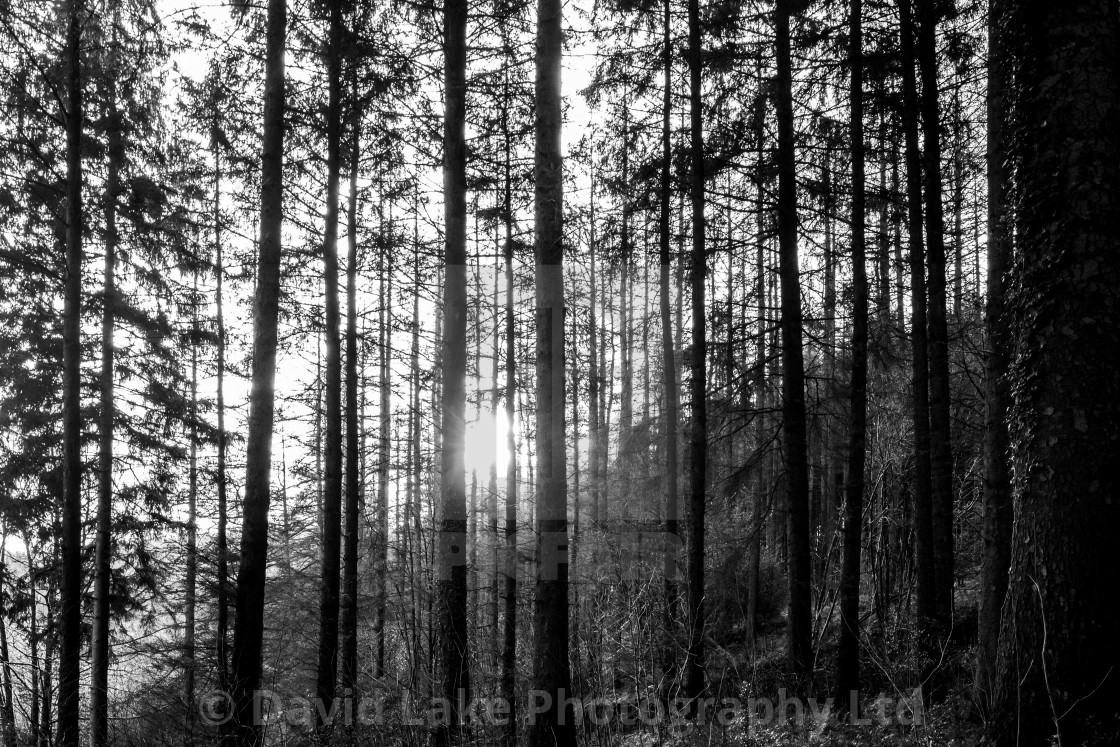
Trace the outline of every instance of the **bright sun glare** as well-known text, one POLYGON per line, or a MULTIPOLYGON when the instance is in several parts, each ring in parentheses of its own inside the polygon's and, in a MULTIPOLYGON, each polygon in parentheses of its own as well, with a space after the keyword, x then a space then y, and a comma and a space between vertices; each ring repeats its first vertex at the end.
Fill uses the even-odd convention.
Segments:
POLYGON ((488 476, 491 466, 495 464, 499 476, 504 475, 509 461, 509 452, 507 445, 508 424, 503 414, 496 418, 491 413, 483 412, 477 420, 467 423, 464 460, 469 482, 469 474, 474 470, 481 480, 488 476))

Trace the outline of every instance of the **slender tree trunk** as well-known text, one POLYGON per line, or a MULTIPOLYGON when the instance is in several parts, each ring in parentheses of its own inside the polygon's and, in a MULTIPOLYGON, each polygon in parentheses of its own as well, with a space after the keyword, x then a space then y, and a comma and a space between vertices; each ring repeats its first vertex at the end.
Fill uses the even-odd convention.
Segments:
POLYGON ((269 0, 266 25, 264 136, 262 148, 261 205, 257 284, 253 305, 254 333, 252 363, 252 387, 249 399, 241 556, 238 574, 233 656, 234 726, 237 743, 243 747, 256 747, 262 743, 261 729, 253 719, 254 692, 261 684, 265 571, 267 564, 269 480, 274 413, 275 373, 280 286, 283 177, 284 54, 287 9, 285 0, 269 0))
POLYGON ((58 626, 60 641, 58 699, 58 747, 79 747, 79 698, 81 643, 82 550, 81 543, 82 504, 81 483, 81 312, 83 245, 82 163, 81 144, 84 118, 81 61, 82 26, 85 21, 84 0, 69 0, 65 67, 68 108, 64 118, 66 133, 66 266, 63 319, 62 426, 63 465, 61 555, 61 590, 58 626))
POLYGON ((513 256, 510 163, 506 150, 503 203, 503 220, 505 232, 504 263, 506 291, 505 322, 506 365, 505 372, 505 415, 507 422, 507 437, 506 448, 509 454, 506 473, 505 530, 506 561, 505 566, 504 615, 500 692, 502 698, 509 704, 510 714, 503 737, 506 747, 515 747, 517 740, 517 724, 515 690, 516 678, 516 643, 518 564, 517 535, 518 491, 518 457, 516 433, 516 348, 514 302, 513 256))
POLYGON ((187 706, 185 744, 189 747, 193 747, 195 738, 196 639, 197 568, 198 564, 197 551, 198 443, 198 358, 197 343, 199 334, 197 305, 198 301, 197 274, 195 270, 192 300, 192 326, 190 380, 188 491, 188 512, 185 579, 184 642, 184 701, 187 706))
POLYGON ((808 504, 809 497, 802 332, 802 316, 798 259, 798 227, 790 36, 791 0, 778 0, 776 11, 777 44, 778 190, 778 228, 780 249, 783 412, 783 447, 786 471, 789 550, 788 560, 789 576, 789 665, 791 673, 806 686, 811 675, 813 664, 811 607, 811 572, 808 504))
POLYGON ((913 418, 915 461, 915 475, 913 485, 913 526, 915 543, 916 599, 919 634, 923 648, 929 645, 928 635, 936 610, 932 527, 928 357, 926 291, 921 189, 921 165, 919 145, 918 113, 911 0, 898 0, 902 59, 903 107, 908 213, 909 261, 911 272, 911 331, 913 418))
POLYGON ((950 397, 946 297, 946 261, 941 176, 940 118, 937 73, 936 27, 938 13, 935 0, 917 0, 918 18, 917 56, 922 83, 921 116, 923 126, 925 210, 928 280, 928 320, 930 423, 931 507, 933 533, 935 613, 940 626, 946 626, 952 615, 953 589, 953 501, 950 397))
POLYGON ((671 282, 671 198, 672 174, 671 125, 672 103, 672 45, 671 32, 672 16, 670 0, 663 0, 663 97, 662 102, 659 225, 659 307, 661 325, 665 479, 665 507, 663 568, 665 616, 661 660, 666 687, 663 694, 668 698, 675 688, 677 647, 674 633, 678 594, 677 571, 680 544, 679 511, 678 419, 678 390, 670 288, 671 282))
POLYGON ((561 140, 562 3, 558 0, 538 0, 534 124, 536 145, 534 162, 536 287, 536 354, 537 362, 536 423, 538 564, 535 599, 533 688, 551 699, 547 708, 534 719, 529 728, 529 747, 575 747, 574 712, 570 703, 571 680, 569 656, 568 557, 564 339, 563 230, 563 170, 561 140))
POLYGON ((996 746, 1120 744, 1120 723, 1115 716, 1120 694, 1120 644, 1112 617, 1101 612, 1115 608, 1117 563, 1116 538, 1120 531, 1120 473, 1114 467, 1120 418, 1120 339, 1120 305, 1116 291, 1120 284, 1120 129, 1120 23, 1115 2, 1093 0, 1075 3, 1030 2, 1012 6, 1016 16, 1002 25, 1016 62, 1013 76, 1018 88, 1014 135, 1007 138, 1016 162, 1015 294, 1008 299, 1014 306, 1016 354, 1012 375, 1015 523, 1008 591, 1004 607, 990 736, 996 746))
MULTIPOLYGON (((7 635, 6 617, 0 614, 0 695, 4 699, 0 710, 0 738, 4 747, 16 747, 16 728, 11 660, 7 635)), ((6 555, 7 525, 0 529, 0 598, 3 598, 3 581, 7 576, 6 555)))
POLYGON ((986 714, 991 705, 1003 603, 1007 591, 1012 539, 1012 499, 1008 457, 1009 438, 1007 420, 1009 400, 1008 373, 1010 354, 1009 320, 1005 316, 1005 295, 1004 274, 1011 258, 1009 201, 1005 196, 1004 138, 1005 106, 1005 48, 1001 35, 1009 11, 1002 0, 994 0, 989 5, 987 76, 987 187, 988 191, 987 234, 987 290, 985 318, 989 346, 986 358, 986 407, 984 453, 983 540, 978 611, 978 636, 975 692, 981 711, 986 714))
MULTIPOLYGON (((221 194, 221 159, 218 147, 218 123, 216 112, 211 134, 211 148, 214 160, 214 201, 213 206, 216 297, 217 354, 216 369, 217 460, 216 469, 218 512, 216 532, 216 639, 215 650, 219 690, 229 692, 228 649, 229 586, 228 579, 228 544, 227 535, 228 513, 227 478, 227 447, 228 439, 225 426, 225 357, 226 335, 223 304, 224 262, 221 228, 220 198, 221 194)), ((227 743, 232 732, 227 725, 222 728, 223 744, 227 743)))
POLYGON ((383 243, 380 250, 381 290, 378 320, 380 361, 379 382, 378 491, 377 495, 378 529, 376 552, 378 561, 375 569, 376 591, 375 635, 376 657, 374 673, 376 680, 386 677, 386 614, 388 594, 387 583, 388 549, 389 534, 388 525, 388 503, 391 450, 391 428, 392 424, 390 379, 392 355, 392 262, 393 252, 383 243))
POLYGON ((707 458, 706 360, 707 356, 705 290, 707 271, 705 252, 705 179, 702 90, 702 37, 700 23, 699 0, 688 0, 689 46, 688 50, 690 121, 692 225, 691 275, 692 307, 692 351, 690 392, 691 421, 688 462, 690 479, 688 553, 688 639, 684 672, 684 696, 690 699, 700 698, 704 690, 705 628, 705 530, 707 458))
MULTIPOLYGON (((359 414, 359 360, 357 319, 358 231, 358 169, 360 164, 359 133, 361 115, 356 94, 351 101, 352 108, 350 140, 349 191, 347 215, 347 244, 348 248, 347 291, 345 402, 345 464, 344 509, 345 515, 339 643, 340 653, 340 687, 344 698, 357 698, 358 652, 358 564, 361 502, 361 480, 359 414)), ((351 76, 351 92, 357 94, 356 73, 351 76)))
MULTIPOLYGON (((94 608, 91 650, 90 737, 92 747, 104 747, 108 742, 108 675, 110 648, 112 522, 114 421, 116 416, 114 398, 114 339, 116 295, 115 268, 119 238, 117 230, 117 200, 120 189, 120 172, 124 154, 121 114, 117 109, 117 89, 115 77, 116 31, 119 24, 119 3, 113 3, 112 40, 108 53, 109 79, 106 86, 108 133, 108 157, 103 208, 105 224, 102 318, 101 322, 102 352, 99 399, 98 451, 98 487, 94 573, 94 608)), ((193 703, 192 693, 187 692, 188 704, 193 703)), ((194 708, 187 708, 193 716, 194 708)))
MULTIPOLYGON (((755 293, 757 305, 756 319, 757 333, 755 344, 756 370, 754 378, 754 400, 757 412, 756 486, 751 509, 751 536, 748 551, 748 594, 746 618, 747 648, 754 654, 758 629, 759 585, 763 523, 763 498, 768 497, 771 489, 764 465, 762 450, 766 447, 769 400, 766 366, 767 307, 765 250, 766 246, 765 233, 767 211, 765 207, 765 115, 767 99, 761 89, 757 95, 754 114, 756 121, 756 183, 757 197, 756 228, 755 293)), ((761 87, 761 58, 757 75, 761 87)))
MULTIPOLYGON (((324 527, 321 542, 318 658, 316 694, 322 709, 331 707, 337 686, 340 592, 341 510, 343 483, 342 389, 338 243, 339 199, 341 172, 341 48, 343 28, 341 0, 332 0, 329 4, 329 36, 327 52, 328 102, 326 113, 327 160, 327 190, 323 256, 326 354, 324 391, 325 408, 323 512, 324 527)), ((320 728, 329 726, 329 719, 319 710, 320 728)))
POLYGON ((837 684, 837 702, 843 710, 854 700, 850 695, 859 691, 859 602, 862 538, 862 521, 866 443, 868 312, 868 283, 865 258, 865 184, 863 104, 862 0, 851 0, 849 7, 850 120, 852 160, 852 220, 853 304, 851 406, 842 575, 840 585, 840 624, 837 684))
POLYGON ((445 97, 443 178, 445 202, 444 217, 445 221, 442 351, 442 393, 441 514, 439 540, 439 603, 442 677, 442 695, 450 705, 446 723, 437 728, 435 744, 458 744, 466 718, 465 710, 469 697, 467 590, 467 517, 464 456, 465 447, 467 298, 466 215, 466 145, 465 140, 467 0, 444 0, 445 47, 444 87, 445 97))
MULTIPOLYGON (((40 636, 38 617, 38 593, 35 573, 28 572, 28 589, 30 601, 28 632, 28 641, 31 685, 30 690, 29 727, 30 745, 37 747, 40 743, 39 716, 41 697, 41 684, 39 650, 40 636)), ((33 554, 30 532, 25 532, 24 538, 28 553, 28 567, 30 571, 36 568, 36 559, 33 554)))

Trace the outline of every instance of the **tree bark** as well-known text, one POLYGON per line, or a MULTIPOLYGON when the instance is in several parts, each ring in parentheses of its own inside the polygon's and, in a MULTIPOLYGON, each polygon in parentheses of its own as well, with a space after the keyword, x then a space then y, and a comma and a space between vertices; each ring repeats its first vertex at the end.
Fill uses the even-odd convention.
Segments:
MULTIPOLYGON (((358 652, 358 566, 361 499, 361 476, 358 390, 359 386, 359 362, 357 321, 358 229, 358 170, 360 163, 360 113, 356 95, 351 99, 349 185, 347 217, 347 244, 348 248, 347 293, 345 400, 345 464, 344 509, 345 516, 339 644, 340 652, 340 687, 344 698, 357 698, 358 652)), ((356 73, 351 78, 351 92, 357 94, 356 73)))
POLYGON ((691 424, 689 435, 689 499, 687 564, 688 568, 687 602, 688 606, 688 635, 684 668, 683 695, 691 700, 699 699, 704 691, 705 629, 705 541, 707 450, 707 417, 706 386, 707 372, 706 307, 705 296, 707 273, 705 227, 705 178, 702 89, 702 34, 700 24, 699 0, 688 0, 689 45, 688 49, 691 171, 690 188, 692 203, 692 238, 690 283, 692 295, 692 345, 690 394, 691 424))
POLYGON ((940 628, 946 628, 952 616, 954 578, 953 547, 953 458, 951 444, 950 397, 947 320, 946 255, 944 237, 939 103, 937 73, 936 29, 938 14, 936 0, 917 0, 918 19, 917 56, 922 85, 920 100, 923 140, 927 264, 930 428, 931 508, 933 535, 935 613, 940 628))
POLYGON ((670 288, 671 284, 671 217, 672 155, 671 144, 672 84, 671 0, 663 0, 663 97, 662 102, 659 225, 659 304, 662 342, 662 379, 664 410, 665 508, 663 568, 665 617, 661 661, 666 684, 665 695, 670 695, 675 685, 677 643, 673 634, 677 612, 677 571, 680 542, 679 514, 678 415, 678 391, 670 288))
POLYGON ((197 571, 198 567, 197 547, 198 451, 198 309, 197 273, 196 269, 193 282, 190 379, 188 483, 188 509, 185 584, 184 635, 184 701, 187 707, 185 729, 185 744, 190 747, 195 743, 195 728, 196 644, 197 571))
POLYGON ((267 11, 261 189, 261 206, 257 282, 253 303, 253 323, 252 386, 249 399, 241 556, 238 574, 233 656, 234 730, 236 741, 242 747, 256 747, 262 743, 261 728, 253 719, 254 692, 261 684, 265 572, 267 557, 271 451, 274 416, 275 373, 280 282, 283 181, 284 56, 287 8, 285 0, 269 0, 267 11))
POLYGON ((1120 645, 1112 618, 1100 611, 1115 608, 1116 538, 1120 528, 1120 473, 1110 467, 1117 459, 1116 435, 1120 430, 1120 343, 1115 332, 1120 326, 1120 202, 1120 128, 1120 32, 1115 3, 1104 0, 1055 4, 1033 1, 1018 5, 1015 19, 1004 27, 1016 61, 1015 137, 1008 137, 1017 163, 1014 319, 1016 345, 1011 407, 1015 516, 1009 583, 1002 624, 994 710, 989 732, 995 745, 1114 744, 1120 742, 1116 705, 1120 697, 1120 645))
POLYGON ((448 721, 436 727, 436 745, 457 744, 461 741, 469 693, 467 591, 467 517, 464 456, 465 447, 467 298, 466 229, 466 143, 465 139, 467 0, 444 0, 445 54, 444 81, 445 98, 443 175, 445 203, 444 283, 443 287, 442 390, 441 517, 439 539, 439 602, 442 680, 442 695, 449 703, 448 721))
POLYGON ((329 36, 327 48, 328 101, 326 115, 327 158, 326 209, 323 248, 323 271, 326 356, 324 389, 325 409, 323 510, 323 532, 321 540, 318 660, 316 692, 321 708, 319 712, 320 728, 329 727, 328 719, 322 715, 331 706, 337 686, 340 594, 341 513, 343 477, 342 389, 338 243, 339 201, 341 170, 341 47, 343 27, 342 0, 332 0, 329 4, 329 36))
MULTIPOLYGON (((223 299, 224 269, 220 203, 221 193, 221 157, 218 144, 219 129, 217 99, 215 95, 215 120, 212 126, 210 146, 214 160, 213 203, 217 343, 216 362, 217 458, 216 470, 218 511, 215 543, 216 565, 216 637, 215 650, 218 688, 229 693, 228 619, 229 611, 228 555, 227 436, 225 425, 225 358, 226 336, 223 299)), ((231 732, 227 725, 222 727, 223 745, 227 742, 231 732)))
POLYGON ((842 573, 840 584, 840 621, 836 702, 844 709, 854 701, 858 704, 860 632, 859 602, 862 540, 862 522, 866 444, 868 328, 868 283, 865 258, 865 184, 863 104, 862 0, 851 0, 849 7, 850 121, 852 164, 852 224, 853 306, 851 399, 842 573))
POLYGON ((382 243, 379 260, 381 274, 380 285, 381 289, 378 319, 380 360, 379 381, 379 407, 377 517, 378 527, 376 552, 377 556, 375 573, 376 593, 375 634, 376 655, 374 674, 378 681, 386 676, 386 632, 388 545, 389 538, 388 517, 389 478, 391 454, 391 433, 392 419, 391 404, 392 316, 391 308, 393 291, 392 274, 392 252, 382 243))
MULTIPOLYGON (((120 174, 124 153, 121 113, 117 109, 117 94, 115 57, 120 4, 113 2, 111 42, 107 55, 108 79, 106 86, 107 152, 108 157, 103 208, 105 226, 103 284, 103 303, 101 325, 102 356, 99 389, 98 459, 98 491, 96 517, 96 544, 94 566, 94 608, 91 647, 90 738, 92 747, 104 747, 108 742, 108 675, 110 648, 112 523, 114 422, 116 416, 114 400, 114 337, 116 296, 115 267, 119 236, 117 230, 117 200, 120 189, 120 174)), ((193 702, 192 693, 188 692, 188 704, 193 702)))
POLYGON ((1007 6, 1000 0, 993 0, 989 4, 987 77, 987 200, 987 261, 985 323, 988 339, 985 376, 985 405, 983 523, 982 527, 983 551, 981 562, 975 695, 982 713, 987 713, 991 705, 1003 605, 1007 590, 1012 538, 1012 500, 1008 456, 1009 439, 1007 417, 1009 400, 1008 373, 1010 354, 1009 320, 1005 316, 1006 303, 1004 274, 1011 258, 1009 201, 1005 197, 1005 144, 1004 140, 1005 100, 1004 48, 1002 26, 1007 16, 1007 6))
POLYGON ((529 747, 575 747, 574 712, 570 703, 571 681, 569 654, 567 494, 565 408, 565 307, 563 277, 563 170, 561 140, 562 3, 558 0, 538 0, 537 9, 534 127, 535 132, 534 189, 536 280, 536 355, 537 359, 536 426, 537 491, 536 514, 538 564, 535 599, 533 688, 552 700, 546 709, 529 726, 529 747))
POLYGON ((783 408, 782 413, 783 446, 786 470, 789 549, 788 567, 789 571, 789 670, 802 686, 807 685, 813 668, 811 601, 811 576, 809 522, 809 496, 802 332, 802 315, 798 258, 798 227, 790 33, 793 0, 778 0, 775 13, 777 57, 778 174, 779 180, 777 216, 780 252, 783 408))
POLYGON ((58 685, 58 744, 62 747, 79 747, 79 698, 81 643, 82 550, 81 541, 82 506, 81 481, 81 310, 83 247, 82 161, 81 144, 84 118, 81 61, 82 28, 85 12, 84 0, 70 0, 68 4, 68 28, 65 49, 66 91, 69 105, 64 117, 66 136, 66 234, 65 247, 66 267, 63 318, 62 426, 63 476, 61 515, 61 592, 58 625, 60 643, 58 685))
POLYGON ((935 612, 932 514, 931 503, 928 348, 926 342, 927 322, 924 246, 922 221, 921 168, 911 0, 899 0, 903 93, 903 124, 905 144, 909 245, 909 261, 911 272, 911 331, 913 418, 915 461, 915 473, 913 485, 913 527, 915 540, 916 600, 920 645, 929 646, 928 636, 935 612))

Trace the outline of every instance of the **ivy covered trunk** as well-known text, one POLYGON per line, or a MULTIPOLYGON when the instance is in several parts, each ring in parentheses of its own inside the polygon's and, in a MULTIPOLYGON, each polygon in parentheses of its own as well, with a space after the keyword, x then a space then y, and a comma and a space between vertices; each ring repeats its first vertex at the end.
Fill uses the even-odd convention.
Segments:
POLYGON ((1015 285, 1010 301, 1016 322, 1011 423, 1013 457, 1015 526, 991 731, 997 745, 1061 744, 1116 744, 1120 738, 1120 645, 1113 616, 1120 564, 1115 546, 1120 529, 1120 473, 1115 468, 1120 434, 1120 227, 1120 34, 1112 1, 1100 0, 1053 4, 1036 0, 1028 3, 1002 29, 1014 60, 1014 157, 1018 165, 1015 285))

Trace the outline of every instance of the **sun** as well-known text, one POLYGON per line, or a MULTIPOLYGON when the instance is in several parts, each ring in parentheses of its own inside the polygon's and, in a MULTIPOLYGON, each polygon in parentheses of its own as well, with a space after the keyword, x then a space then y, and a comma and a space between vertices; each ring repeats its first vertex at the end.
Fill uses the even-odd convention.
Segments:
POLYGON ((492 413, 482 412, 477 420, 467 423, 464 459, 467 473, 475 472, 481 477, 488 475, 491 467, 495 465, 498 475, 504 475, 509 462, 509 452, 507 440, 509 430, 507 421, 503 414, 495 418, 492 413))

